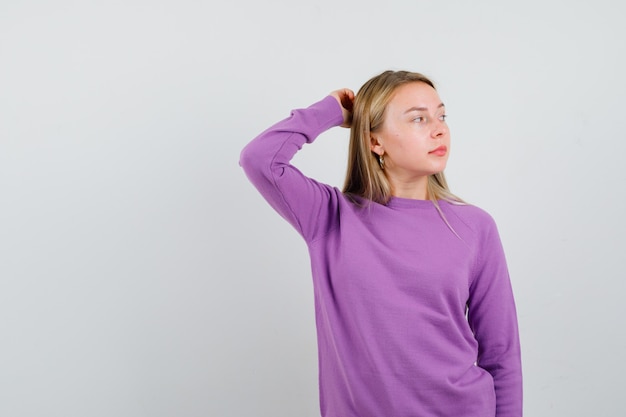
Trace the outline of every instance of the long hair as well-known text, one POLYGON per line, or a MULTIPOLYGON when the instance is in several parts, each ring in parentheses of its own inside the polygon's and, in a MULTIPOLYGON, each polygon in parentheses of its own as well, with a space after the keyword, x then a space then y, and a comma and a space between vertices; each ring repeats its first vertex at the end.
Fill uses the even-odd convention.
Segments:
MULTIPOLYGON (((391 197, 391 186, 383 170, 378 161, 378 156, 370 150, 371 132, 375 132, 383 124, 386 108, 397 88, 408 83, 421 82, 435 88, 434 83, 425 76, 419 73, 404 71, 386 71, 381 74, 372 78, 364 84, 356 94, 353 107, 347 170, 343 192, 348 195, 358 196, 380 204, 387 204, 391 197)), ((443 172, 428 176, 427 196, 433 203, 442 216, 438 200, 443 200, 459 204, 464 204, 463 200, 451 193, 448 186, 443 172)))

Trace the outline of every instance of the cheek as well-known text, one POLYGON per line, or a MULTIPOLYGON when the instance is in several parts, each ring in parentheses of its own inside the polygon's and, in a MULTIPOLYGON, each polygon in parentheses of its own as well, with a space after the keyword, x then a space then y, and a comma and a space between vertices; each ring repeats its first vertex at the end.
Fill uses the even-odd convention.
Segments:
POLYGON ((385 152, 392 154, 398 153, 398 152, 403 150, 406 146, 406 141, 402 139, 404 137, 401 132, 399 132, 396 130, 387 130, 382 138, 383 140, 383 145, 385 149, 385 152))

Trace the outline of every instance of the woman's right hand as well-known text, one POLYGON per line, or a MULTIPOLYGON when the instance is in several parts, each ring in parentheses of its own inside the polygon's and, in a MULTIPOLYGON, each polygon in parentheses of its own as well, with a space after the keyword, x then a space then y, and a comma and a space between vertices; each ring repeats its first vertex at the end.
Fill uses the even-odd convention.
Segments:
POLYGON ((345 88, 336 90, 329 94, 337 100, 341 107, 343 116, 343 122, 340 126, 348 128, 352 125, 352 114, 355 94, 352 90, 345 88))

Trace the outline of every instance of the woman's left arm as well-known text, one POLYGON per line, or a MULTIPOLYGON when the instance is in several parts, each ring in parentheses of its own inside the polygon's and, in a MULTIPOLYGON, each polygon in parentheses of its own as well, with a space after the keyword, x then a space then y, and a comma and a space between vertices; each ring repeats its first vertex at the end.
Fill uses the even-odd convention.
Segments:
POLYGON ((470 297, 468 303, 468 320, 478 342, 478 356, 477 365, 489 372, 493 377, 496 397, 496 417, 522 417, 522 379, 521 356, 516 309, 505 256, 495 222, 489 217, 481 229, 480 245, 470 290, 470 297))

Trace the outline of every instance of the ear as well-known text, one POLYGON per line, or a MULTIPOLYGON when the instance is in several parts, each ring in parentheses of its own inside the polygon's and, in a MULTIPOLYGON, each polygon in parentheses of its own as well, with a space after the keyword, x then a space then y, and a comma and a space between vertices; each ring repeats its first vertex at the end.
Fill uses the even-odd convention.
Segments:
POLYGON ((378 155, 383 155, 384 153, 384 149, 382 144, 379 138, 374 136, 370 136, 370 150, 378 155))

